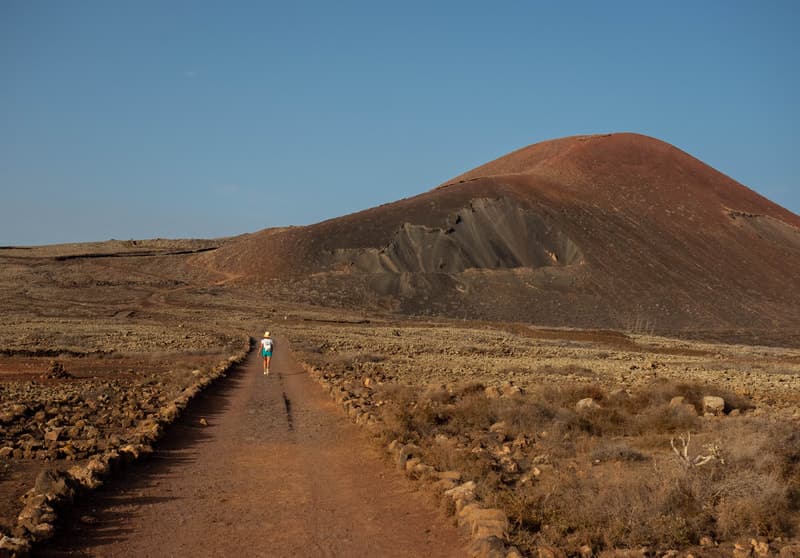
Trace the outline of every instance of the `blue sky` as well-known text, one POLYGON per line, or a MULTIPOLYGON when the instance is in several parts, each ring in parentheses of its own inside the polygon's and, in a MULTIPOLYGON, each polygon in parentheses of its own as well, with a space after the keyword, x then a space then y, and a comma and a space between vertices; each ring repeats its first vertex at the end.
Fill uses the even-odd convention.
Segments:
POLYGON ((792 1, 463 1, 215 2, 2 0, 0 14, 0 245, 163 237, 218 237, 278 226, 308 224, 420 193, 454 176, 526 144, 576 134, 633 131, 658 137, 688 152, 796 213, 800 212, 798 137, 799 132, 800 3, 792 1))

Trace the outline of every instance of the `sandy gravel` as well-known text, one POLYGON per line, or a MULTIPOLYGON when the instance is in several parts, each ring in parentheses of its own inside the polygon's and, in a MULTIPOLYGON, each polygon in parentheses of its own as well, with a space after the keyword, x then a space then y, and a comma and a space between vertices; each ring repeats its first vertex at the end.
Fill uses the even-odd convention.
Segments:
POLYGON ((463 556, 464 542, 457 532, 399 472, 393 470, 359 429, 346 421, 317 385, 309 379, 280 340, 270 376, 263 376, 259 358, 254 352, 241 368, 197 399, 161 443, 153 457, 129 470, 123 478, 110 483, 78 508, 62 534, 41 550, 39 556, 261 556, 268 557, 325 556, 440 557, 463 556))

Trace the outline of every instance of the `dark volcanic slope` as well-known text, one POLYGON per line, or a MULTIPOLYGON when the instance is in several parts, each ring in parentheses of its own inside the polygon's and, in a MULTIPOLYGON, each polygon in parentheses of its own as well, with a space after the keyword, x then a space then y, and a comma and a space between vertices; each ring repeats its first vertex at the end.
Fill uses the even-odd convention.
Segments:
POLYGON ((535 144, 488 163, 422 195, 307 227, 264 230, 195 258, 196 262, 244 277, 289 285, 283 292, 299 299, 329 304, 374 305, 411 313, 438 313, 461 317, 520 320, 553 325, 632 328, 658 331, 689 330, 766 330, 777 327, 797 329, 800 324, 800 218, 678 149, 660 141, 633 133, 601 136, 573 137, 535 144))

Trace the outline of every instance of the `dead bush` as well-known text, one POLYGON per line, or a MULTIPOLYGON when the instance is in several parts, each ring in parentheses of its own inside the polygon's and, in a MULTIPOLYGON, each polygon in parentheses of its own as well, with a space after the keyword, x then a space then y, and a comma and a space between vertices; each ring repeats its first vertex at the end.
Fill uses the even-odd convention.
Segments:
POLYGON ((636 418, 636 424, 630 433, 642 434, 646 433, 651 434, 668 434, 696 430, 700 420, 696 412, 692 412, 681 406, 671 406, 667 403, 663 403, 643 410, 636 418))
POLYGON ((444 385, 440 384, 438 385, 428 385, 420 395, 420 399, 424 401, 430 401, 439 404, 448 404, 453 402, 456 396, 444 385))
POLYGON ((791 536, 800 524, 800 431, 795 424, 781 424, 747 416, 716 421, 703 421, 691 407, 669 404, 678 395, 697 407, 705 394, 720 394, 738 405, 744 404, 723 390, 700 384, 656 382, 631 392, 608 392, 598 385, 544 385, 514 397, 488 398, 481 383, 466 383, 450 389, 440 385, 417 387, 386 384, 378 389, 380 397, 393 401, 383 407, 390 416, 387 422, 394 433, 423 447, 425 461, 442 470, 459 470, 466 479, 479 481, 479 495, 490 505, 504 509, 515 526, 513 543, 531 553, 540 542, 550 544, 576 555, 584 543, 596 550, 648 546, 662 551, 697 544, 701 536, 710 535, 720 540, 740 536, 791 536), (692 466, 674 456, 669 439, 686 432, 692 433, 688 454, 692 466), (504 440, 519 469, 511 475, 498 456, 504 440), (711 444, 720 457, 694 466, 711 444), (590 397, 598 406, 576 410, 576 402, 590 397), (502 438, 488 431, 494 423, 505 422, 502 438), (529 471, 545 462, 548 468, 531 479, 529 471))
POLYGON ((538 389, 536 395, 551 405, 568 408, 573 408, 578 401, 582 399, 591 398, 598 402, 602 401, 606 398, 606 393, 602 386, 595 384, 547 384, 538 389))
POLYGON ((649 458, 644 454, 632 448, 625 443, 620 442, 617 442, 606 445, 602 445, 594 449, 591 454, 592 461, 598 461, 602 462, 609 461, 645 461, 649 458))
POLYGON ((704 396, 720 396, 726 401, 725 413, 729 412, 734 409, 746 410, 754 408, 752 402, 747 398, 731 391, 717 386, 705 384, 684 382, 677 382, 661 379, 657 379, 646 387, 639 390, 628 399, 626 406, 632 412, 639 412, 643 409, 668 403, 675 397, 680 396, 684 398, 685 402, 691 404, 698 413, 702 414, 703 410, 702 400, 704 396))
POLYGON ((474 451, 470 448, 459 447, 456 443, 434 443, 423 448, 423 460, 427 463, 434 465, 438 470, 452 470, 459 471, 462 475, 463 480, 472 480, 479 481, 486 485, 494 465, 494 461, 487 452, 479 451, 474 451))
POLYGON ((515 437, 521 434, 529 434, 538 432, 549 428, 551 424, 559 414, 560 410, 540 400, 530 397, 514 399, 501 410, 500 419, 508 423, 510 436, 515 437))
MULTIPOLYGON (((669 482, 653 483, 655 472, 652 467, 637 466, 620 474, 599 466, 588 471, 571 470, 557 471, 543 482, 533 483, 496 496, 493 504, 503 508, 517 528, 517 532, 524 531, 535 533, 533 540, 562 548, 569 554, 578 554, 580 545, 587 544, 597 549, 650 545, 656 542, 671 546, 686 545, 692 541, 692 531, 682 515, 662 515, 657 511, 663 508, 669 492, 669 482)), ((514 538, 515 543, 528 552, 532 551, 530 534, 514 538)), ((658 477, 665 480, 663 474, 658 471, 658 477)))
POLYGON ((761 474, 751 470, 740 470, 727 475, 719 485, 719 500, 716 506, 717 532, 722 537, 738 537, 743 535, 777 537, 790 534, 792 530, 791 518, 794 507, 791 500, 790 490, 785 481, 774 476, 761 474))
POLYGON ((472 394, 484 392, 486 386, 482 382, 467 382, 455 385, 453 389, 453 394, 457 397, 461 397, 472 394))

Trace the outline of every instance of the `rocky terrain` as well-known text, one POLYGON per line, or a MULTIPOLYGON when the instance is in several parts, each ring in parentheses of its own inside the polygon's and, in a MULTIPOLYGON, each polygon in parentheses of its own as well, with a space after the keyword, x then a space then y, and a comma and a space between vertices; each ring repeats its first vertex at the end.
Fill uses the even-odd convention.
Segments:
POLYGON ((352 418, 387 443, 399 466, 441 500, 460 525, 472 526, 477 556, 502 547, 533 556, 770 556, 795 556, 800 550, 800 436, 800 354, 797 350, 698 343, 601 331, 536 329, 512 324, 400 323, 298 324, 289 329, 296 351, 352 418))
POLYGON ((672 146, 634 133, 559 139, 526 147, 415 197, 307 227, 270 229, 229 239, 117 241, 38 247, 0 247, 0 556, 20 556, 52 536, 61 509, 149 450, 201 389, 223 376, 248 350, 250 336, 270 323, 352 419, 368 428, 391 452, 396 463, 473 535, 475 556, 737 556, 800 555, 800 514, 800 218, 672 146))
MULTIPOLYGON (((186 255, 218 246, 222 241, 169 241, 160 240, 69 245, 23 249, 0 249, 0 299, 4 318, 0 328, 0 532, 15 537, 23 549, 29 542, 49 538, 53 529, 53 509, 65 504, 75 491, 96 486, 110 468, 147 450, 165 425, 175 418, 197 390, 225 371, 231 358, 241 358, 249 346, 249 335, 241 319, 246 300, 236 302, 240 310, 216 313, 208 310, 231 303, 232 298, 216 297, 212 280, 182 273, 179 268, 186 255), (57 493, 47 492, 54 484, 61 487, 57 493), (51 496, 40 499, 43 490, 51 496)), ((18 543, 7 542, 0 547, 7 551, 18 543)))

